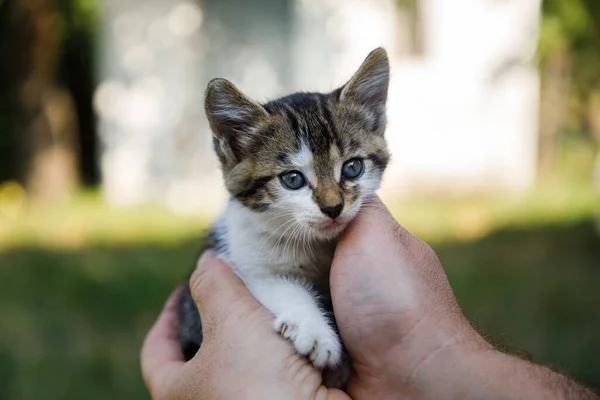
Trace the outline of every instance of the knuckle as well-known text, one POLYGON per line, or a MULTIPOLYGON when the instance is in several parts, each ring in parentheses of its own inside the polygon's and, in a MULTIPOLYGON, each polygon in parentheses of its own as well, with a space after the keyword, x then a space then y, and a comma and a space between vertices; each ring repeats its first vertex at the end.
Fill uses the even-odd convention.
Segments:
POLYGON ((197 267, 192 274, 189 280, 190 291, 194 296, 199 293, 202 293, 203 291, 206 279, 205 272, 199 270, 197 267))
POLYGON ((419 240, 415 240, 413 246, 413 254, 417 255, 421 262, 425 263, 429 265, 438 264, 440 263, 439 259, 437 255, 431 246, 424 242, 419 240))
POLYGON ((419 261, 420 264, 424 264, 431 265, 440 263, 438 256, 430 245, 423 241, 403 227, 397 224, 392 233, 399 244, 401 242, 403 246, 414 259, 419 261))
POLYGON ((196 268, 192 274, 189 281, 190 290, 193 297, 196 302, 200 301, 204 298, 211 296, 217 290, 217 282, 213 277, 214 273, 212 271, 215 263, 212 259, 203 263, 196 268))
MULTIPOLYGON (((211 317, 207 317, 202 322, 202 342, 201 351, 203 347, 205 352, 215 352, 219 345, 219 341, 217 340, 220 336, 219 331, 220 324, 216 319, 211 317)), ((198 354, 204 354, 203 352, 198 354)))
POLYGON ((407 230, 402 226, 394 220, 395 221, 390 221, 390 225, 389 232, 394 241, 400 242, 404 242, 406 238, 407 230))

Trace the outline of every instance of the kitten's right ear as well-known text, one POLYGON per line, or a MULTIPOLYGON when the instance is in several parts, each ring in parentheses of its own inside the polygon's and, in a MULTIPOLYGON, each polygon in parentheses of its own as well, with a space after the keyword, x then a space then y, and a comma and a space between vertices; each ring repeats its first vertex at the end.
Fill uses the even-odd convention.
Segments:
POLYGON ((341 88, 336 91, 340 101, 353 103, 361 105, 372 112, 375 119, 374 126, 381 126, 385 124, 386 116, 386 105, 388 93, 390 67, 387 52, 381 47, 372 51, 366 58, 358 70, 348 82, 341 88))
POLYGON ((217 78, 209 81, 205 95, 205 111, 216 142, 216 149, 220 158, 224 157, 229 160, 232 156, 236 161, 248 154, 248 148, 255 134, 257 125, 269 116, 267 112, 260 104, 253 101, 236 88, 232 83, 225 79, 217 78))

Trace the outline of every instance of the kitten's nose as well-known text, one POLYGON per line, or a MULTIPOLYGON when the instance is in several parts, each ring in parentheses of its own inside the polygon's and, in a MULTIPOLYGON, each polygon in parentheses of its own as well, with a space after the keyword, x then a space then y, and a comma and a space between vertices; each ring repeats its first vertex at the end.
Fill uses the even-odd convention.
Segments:
POLYGON ((343 206, 341 203, 334 206, 329 206, 320 208, 322 212, 328 216, 333 219, 339 216, 341 213, 343 206))

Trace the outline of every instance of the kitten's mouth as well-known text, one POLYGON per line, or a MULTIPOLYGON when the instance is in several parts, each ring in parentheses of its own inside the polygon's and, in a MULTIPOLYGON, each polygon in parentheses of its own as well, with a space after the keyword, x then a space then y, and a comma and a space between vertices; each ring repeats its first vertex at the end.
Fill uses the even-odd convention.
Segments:
POLYGON ((314 224, 312 226, 313 229, 319 233, 326 236, 334 236, 342 232, 345 227, 346 227, 347 223, 345 220, 336 219, 314 224))

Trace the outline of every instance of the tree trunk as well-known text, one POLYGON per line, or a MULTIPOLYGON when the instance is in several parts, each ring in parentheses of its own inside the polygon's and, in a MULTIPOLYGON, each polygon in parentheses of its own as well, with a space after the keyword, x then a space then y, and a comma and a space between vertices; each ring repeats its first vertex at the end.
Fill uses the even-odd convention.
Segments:
POLYGON ((58 0, 14 0, 11 5, 10 23, 11 27, 13 64, 15 104, 15 115, 14 132, 17 136, 19 147, 19 177, 33 200, 48 200, 63 197, 72 192, 77 182, 77 141, 74 109, 72 101, 68 92, 57 86, 59 59, 61 52, 61 17, 57 8, 58 0))
POLYGON ((594 182, 599 194, 600 192, 600 90, 594 90, 590 95, 588 101, 588 125, 596 141, 597 154, 594 169, 594 182))
POLYGON ((550 53, 543 72, 540 121, 539 154, 538 158, 539 176, 542 181, 551 179, 557 173, 557 160, 560 132, 564 125, 566 110, 568 104, 571 75, 571 56, 567 49, 556 49, 550 53))

